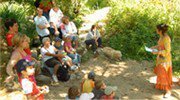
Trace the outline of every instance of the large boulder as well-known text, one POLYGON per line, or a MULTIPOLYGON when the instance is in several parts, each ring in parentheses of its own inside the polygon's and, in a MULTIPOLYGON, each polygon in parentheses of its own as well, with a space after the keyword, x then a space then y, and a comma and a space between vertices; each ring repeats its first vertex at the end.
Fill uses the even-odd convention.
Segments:
POLYGON ((121 51, 115 50, 109 47, 105 47, 103 48, 98 48, 97 50, 99 54, 102 54, 106 56, 107 58, 118 61, 121 60, 122 56, 121 51))

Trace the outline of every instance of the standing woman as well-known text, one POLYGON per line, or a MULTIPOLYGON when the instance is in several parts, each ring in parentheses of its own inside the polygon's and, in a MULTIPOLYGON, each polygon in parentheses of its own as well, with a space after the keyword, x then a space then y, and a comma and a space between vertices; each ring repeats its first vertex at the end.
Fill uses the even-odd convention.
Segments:
POLYGON ((156 64, 156 66, 154 70, 154 71, 157 76, 157 80, 155 88, 158 89, 167 91, 166 92, 164 96, 165 97, 169 97, 171 94, 170 89, 171 91, 172 85, 172 70, 171 53, 171 40, 167 33, 166 33, 168 30, 168 25, 164 24, 160 24, 156 26, 157 30, 156 28, 157 33, 161 36, 160 37, 158 41, 158 45, 151 48, 159 50, 157 51, 159 52, 154 52, 152 53, 157 55, 156 64))

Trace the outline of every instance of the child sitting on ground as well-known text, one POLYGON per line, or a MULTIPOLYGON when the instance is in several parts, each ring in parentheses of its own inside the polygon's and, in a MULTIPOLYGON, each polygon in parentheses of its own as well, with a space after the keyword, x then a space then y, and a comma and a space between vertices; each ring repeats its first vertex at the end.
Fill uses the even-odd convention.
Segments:
POLYGON ((67 56, 67 54, 64 50, 62 43, 62 40, 58 37, 55 38, 55 42, 54 46, 57 50, 58 48, 58 54, 62 54, 63 56, 62 57, 58 57, 58 59, 61 63, 63 65, 68 64, 66 65, 71 66, 70 69, 70 70, 74 70, 78 67, 74 65, 73 66, 72 59, 71 58, 67 56))
POLYGON ((101 100, 117 100, 115 99, 119 100, 119 97, 115 96, 115 92, 117 89, 117 87, 107 86, 104 92, 105 93, 101 98, 101 100))
POLYGON ((68 91, 68 95, 66 96, 66 100, 78 100, 80 95, 80 90, 77 86, 74 86, 70 87, 68 91))
POLYGON ((104 91, 106 87, 106 85, 102 80, 98 80, 96 81, 95 82, 95 87, 92 92, 94 93, 94 98, 92 98, 96 100, 102 98, 100 97, 104 95, 104 91))
POLYGON ((16 65, 16 70, 17 72, 22 74, 20 82, 20 84, 23 90, 26 95, 28 100, 44 100, 44 94, 49 92, 49 88, 48 86, 38 87, 35 82, 30 79, 29 76, 34 74, 34 72, 33 63, 26 61, 28 60, 22 59, 18 61, 16 65))
POLYGON ((93 88, 94 88, 95 74, 92 70, 88 75, 88 79, 82 81, 81 86, 82 93, 88 93, 92 92, 93 88))

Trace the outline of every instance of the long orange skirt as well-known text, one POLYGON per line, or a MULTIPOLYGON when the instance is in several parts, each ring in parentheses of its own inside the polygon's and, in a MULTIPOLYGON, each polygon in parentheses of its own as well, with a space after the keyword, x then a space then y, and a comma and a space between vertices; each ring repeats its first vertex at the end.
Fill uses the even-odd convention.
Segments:
POLYGON ((161 65, 160 64, 154 68, 154 72, 157 76, 157 78, 155 88, 158 89, 162 90, 166 90, 166 91, 171 89, 172 87, 172 67, 169 67, 167 71, 166 72, 165 68, 161 65))

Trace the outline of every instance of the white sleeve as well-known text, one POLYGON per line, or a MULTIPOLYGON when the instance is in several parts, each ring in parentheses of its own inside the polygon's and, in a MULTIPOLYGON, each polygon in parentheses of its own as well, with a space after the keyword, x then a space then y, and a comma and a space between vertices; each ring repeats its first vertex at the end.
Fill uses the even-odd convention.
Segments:
POLYGON ((42 47, 41 50, 41 55, 43 56, 49 51, 46 50, 42 47))
POLYGON ((37 15, 34 19, 35 24, 38 25, 39 25, 39 23, 37 19, 37 15))
POLYGON ((25 94, 29 94, 33 92, 33 83, 27 79, 22 79, 22 82, 21 82, 23 90, 25 93, 25 94))
POLYGON ((72 29, 72 33, 75 34, 77 34, 77 29, 74 23, 72 21, 71 23, 72 29))
POLYGON ((53 15, 53 10, 51 9, 49 13, 49 20, 50 18, 49 22, 54 22, 54 16, 53 18, 54 13, 53 15))
POLYGON ((64 16, 61 10, 59 8, 58 14, 59 12, 60 18, 60 19, 64 16))

